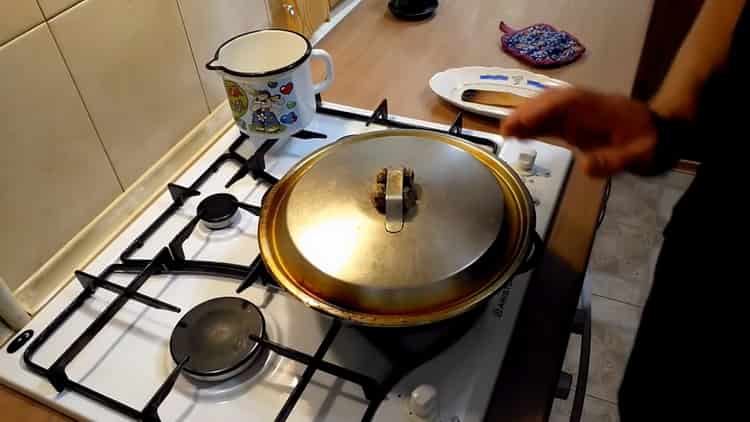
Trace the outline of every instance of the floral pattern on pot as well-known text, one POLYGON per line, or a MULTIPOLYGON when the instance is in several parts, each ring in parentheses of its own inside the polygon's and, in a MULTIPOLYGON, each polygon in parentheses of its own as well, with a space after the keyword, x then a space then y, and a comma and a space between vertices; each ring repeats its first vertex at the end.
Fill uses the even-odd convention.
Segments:
POLYGON ((272 134, 284 132, 287 125, 292 125, 299 119, 294 111, 298 104, 293 83, 289 80, 273 80, 264 82, 260 85, 251 83, 238 83, 228 80, 224 80, 225 85, 230 104, 235 120, 241 129, 248 131, 266 134, 272 134))
POLYGON ((280 92, 285 95, 289 95, 292 92, 293 88, 294 87, 292 82, 288 82, 290 83, 285 84, 280 88, 280 92))
POLYGON ((246 92, 236 83, 232 81, 224 80, 224 84, 230 106, 235 120, 239 120, 248 110, 248 98, 246 92))
POLYGON ((293 112, 286 114, 281 117, 281 122, 285 124, 291 124, 295 123, 298 119, 298 116, 293 112))

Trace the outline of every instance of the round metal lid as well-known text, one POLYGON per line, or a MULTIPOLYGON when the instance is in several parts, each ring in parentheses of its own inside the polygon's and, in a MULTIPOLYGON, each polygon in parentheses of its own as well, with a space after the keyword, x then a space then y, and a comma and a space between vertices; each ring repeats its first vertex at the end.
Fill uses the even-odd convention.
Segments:
POLYGON ((287 198, 286 217, 288 232, 292 242, 304 259, 331 278, 344 283, 374 287, 393 288, 426 286, 449 278, 468 267, 486 252, 498 236, 503 218, 503 195, 497 180, 486 166, 465 151, 453 145, 418 136, 387 134, 369 137, 357 142, 342 143, 315 162, 293 188, 287 198), (389 171, 402 168, 413 169, 417 204, 403 213, 403 227, 395 234, 387 229, 387 215, 373 206, 372 197, 377 174, 385 168, 389 171))
POLYGON ((506 164, 488 152, 453 136, 422 130, 387 130, 349 136, 316 151, 298 163, 266 195, 259 219, 259 244, 264 263, 275 280, 307 305, 335 316, 374 326, 399 326, 424 324, 456 316, 475 306, 507 282, 525 258, 530 248, 535 218, 531 196, 516 173, 506 164))

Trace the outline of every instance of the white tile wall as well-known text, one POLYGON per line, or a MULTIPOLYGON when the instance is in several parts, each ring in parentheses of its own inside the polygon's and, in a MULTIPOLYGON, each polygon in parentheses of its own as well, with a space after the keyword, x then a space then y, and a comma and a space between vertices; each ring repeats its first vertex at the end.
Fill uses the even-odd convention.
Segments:
POLYGON ((81 0, 37 0, 46 18, 49 19, 68 8, 69 8, 77 3, 81 2, 81 0))
POLYGON ((121 192, 121 183, 126 187, 131 183, 225 98, 219 78, 202 68, 216 46, 231 35, 267 25, 268 19, 264 0, 6 0, 0 2, 0 64, 4 71, 0 83, 0 170, 0 221, 4 222, 0 245, 0 274, 15 288, 121 192))
POLYGON ((3 224, 0 239, 0 273, 12 288, 16 287, 121 192, 120 187, 90 120, 46 24, 41 24, 0 48, 0 64, 4 77, 0 78, 0 156, 0 220, 3 224))
POLYGON ((176 2, 161 0, 87 0, 51 19, 50 26, 89 112, 124 186, 128 186, 198 122, 209 113, 176 2))
POLYGON ((226 99, 223 85, 220 78, 215 72, 207 70, 204 66, 214 54, 218 46, 224 41, 235 35, 268 26, 269 21, 264 0, 217 0, 209 2, 202 0, 179 0, 180 5, 200 77, 211 109, 217 106, 226 99))
POLYGON ((36 0, 4 0, 0 2, 0 45, 21 34, 25 31, 35 26, 43 21, 43 17, 36 0))

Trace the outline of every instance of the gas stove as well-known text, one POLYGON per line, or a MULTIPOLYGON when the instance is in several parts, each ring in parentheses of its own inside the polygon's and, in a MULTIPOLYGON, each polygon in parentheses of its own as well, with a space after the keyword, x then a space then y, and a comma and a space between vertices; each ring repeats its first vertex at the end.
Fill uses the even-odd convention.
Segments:
POLYGON ((161 420, 354 421, 423 421, 478 422, 484 418, 530 275, 519 275, 479 309, 437 328, 441 335, 426 338, 403 329, 363 329, 311 310, 275 284, 261 263, 256 235, 257 216, 264 193, 297 162, 315 150, 346 135, 391 128, 420 128, 450 133, 488 149, 516 166, 536 201, 537 231, 544 239, 572 163, 572 154, 566 149, 535 141, 520 143, 487 133, 463 129, 461 114, 451 126, 388 115, 385 101, 373 112, 319 101, 316 117, 307 129, 287 139, 257 142, 232 127, 88 265, 71 280, 0 353, 0 381, 74 418, 88 420, 161 420))

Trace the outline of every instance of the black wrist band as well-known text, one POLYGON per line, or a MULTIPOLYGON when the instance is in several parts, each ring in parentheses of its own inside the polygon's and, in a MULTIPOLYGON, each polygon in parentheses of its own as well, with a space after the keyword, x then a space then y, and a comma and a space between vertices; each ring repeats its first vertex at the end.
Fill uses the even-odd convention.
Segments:
POLYGON ((685 144, 684 138, 690 135, 690 126, 687 122, 676 119, 668 119, 651 110, 652 121, 657 132, 657 141, 651 163, 645 168, 641 168, 630 170, 635 173, 646 176, 651 175, 657 175, 673 168, 681 156, 680 146, 685 144))

